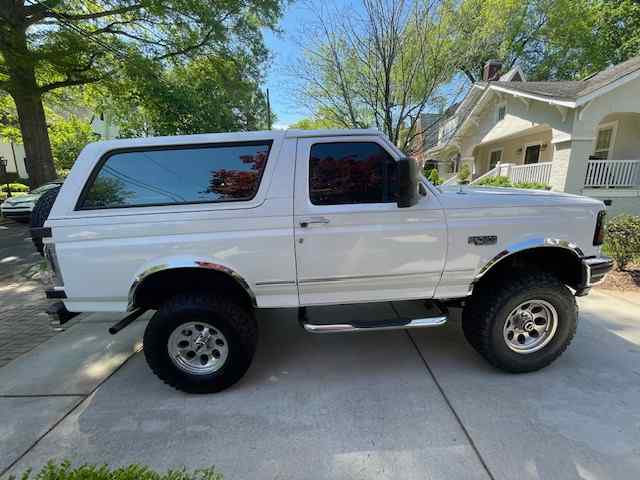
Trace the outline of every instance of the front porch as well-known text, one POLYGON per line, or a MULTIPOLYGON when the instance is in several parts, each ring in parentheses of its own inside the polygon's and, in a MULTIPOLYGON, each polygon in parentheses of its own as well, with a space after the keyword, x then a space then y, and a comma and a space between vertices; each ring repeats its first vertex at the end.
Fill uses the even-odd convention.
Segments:
MULTIPOLYGON (((640 158, 630 160, 588 160, 586 177, 584 182, 585 192, 590 194, 605 193, 602 189, 640 189, 640 158)), ((502 163, 474 179, 471 183, 476 184, 486 177, 504 176, 510 179, 511 183, 538 183, 549 185, 552 171, 552 161, 525 165, 502 163)))

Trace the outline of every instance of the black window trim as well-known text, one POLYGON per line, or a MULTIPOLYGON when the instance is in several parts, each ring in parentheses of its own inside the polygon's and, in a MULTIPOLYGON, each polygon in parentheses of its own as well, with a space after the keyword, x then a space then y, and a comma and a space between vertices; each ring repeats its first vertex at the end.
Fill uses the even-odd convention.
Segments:
POLYGON ((395 201, 379 202, 344 203, 342 204, 317 204, 313 202, 311 195, 311 151, 315 145, 328 145, 349 143, 352 144, 374 144, 379 146, 396 164, 398 161, 394 155, 388 150, 384 144, 373 139, 365 140, 360 140, 346 139, 344 140, 333 140, 324 142, 320 141, 313 143, 309 146, 309 156, 307 162, 307 197, 310 203, 315 207, 327 207, 329 206, 334 207, 354 205, 385 205, 395 203, 395 201))
POLYGON ((75 205, 74 211, 84 211, 107 210, 129 208, 139 208, 165 206, 186 205, 248 202, 254 199, 257 195, 262 184, 262 179, 267 167, 272 150, 274 139, 259 140, 226 142, 215 142, 157 145, 142 146, 117 148, 104 153, 93 168, 91 173, 86 181, 75 205), (96 178, 109 158, 117 154, 136 152, 141 152, 175 150, 182 150, 202 148, 219 148, 239 146, 261 146, 268 145, 267 159, 264 167, 257 180, 257 187, 252 197, 243 199, 209 200, 181 202, 171 202, 147 204, 137 204, 101 207, 82 207, 90 188, 94 183, 96 178))

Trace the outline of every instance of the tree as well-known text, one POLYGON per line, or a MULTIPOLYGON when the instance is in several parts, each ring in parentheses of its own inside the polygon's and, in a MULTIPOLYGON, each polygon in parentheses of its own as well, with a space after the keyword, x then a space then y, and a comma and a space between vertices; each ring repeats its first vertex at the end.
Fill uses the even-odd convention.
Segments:
POLYGON ((252 56, 232 57, 220 56, 195 59, 167 69, 152 63, 129 73, 122 81, 107 82, 108 92, 105 96, 106 100, 99 108, 113 112, 120 129, 121 135, 129 136, 190 134, 225 131, 258 130, 266 128, 266 100, 259 87, 262 78, 252 56))
POLYGON ((83 148, 89 143, 96 140, 96 135, 93 131, 88 121, 77 116, 70 116, 69 118, 59 117, 55 121, 50 123, 49 131, 55 168, 58 175, 63 174, 71 168, 83 148))
POLYGON ((0 89, 10 94, 16 105, 27 157, 27 168, 34 184, 39 184, 54 177, 55 173, 42 99, 47 93, 60 88, 96 82, 119 75, 121 66, 152 61, 166 65, 197 56, 232 55, 236 53, 253 56, 259 64, 266 54, 261 35, 261 27, 274 27, 281 12, 281 0, 256 0, 250 3, 234 0, 213 3, 203 0, 93 0, 89 1, 47 0, 26 2, 22 0, 0 0, 0 89))
POLYGON ((416 123, 420 114, 441 101, 439 88, 450 79, 456 66, 455 58, 451 56, 451 36, 438 20, 438 8, 436 4, 406 0, 364 0, 363 14, 359 15, 353 11, 341 12, 329 7, 316 5, 318 20, 316 27, 309 25, 305 30, 304 59, 296 69, 296 74, 304 83, 301 94, 313 111, 324 110, 340 127, 355 128, 374 126, 383 131, 400 148, 406 151, 410 149, 416 134, 416 123))
POLYGON ((292 129, 311 130, 324 129, 341 128, 343 125, 336 119, 332 118, 331 113, 325 109, 321 108, 310 118, 305 118, 288 126, 292 129))
POLYGON ((636 55, 640 54, 640 3, 636 0, 463 0, 459 2, 444 2, 442 9, 441 21, 453 32, 456 58, 460 69, 471 83, 481 79, 484 65, 489 59, 500 59, 506 70, 519 63, 531 80, 558 80, 579 79, 636 55))

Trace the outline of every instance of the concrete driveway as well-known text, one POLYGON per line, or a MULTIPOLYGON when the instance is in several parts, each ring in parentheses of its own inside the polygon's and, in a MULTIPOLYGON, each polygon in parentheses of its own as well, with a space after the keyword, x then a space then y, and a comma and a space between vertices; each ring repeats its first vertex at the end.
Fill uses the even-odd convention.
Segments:
POLYGON ((139 350, 145 318, 111 338, 105 331, 112 318, 100 315, 83 316, 68 330, 0 370, 0 472, 18 474, 28 467, 39 467, 50 459, 113 464, 142 463, 160 469, 185 465, 188 469, 213 465, 229 479, 265 478, 434 479, 560 479, 640 479, 640 305, 597 292, 580 300, 580 326, 574 343, 561 359, 543 371, 525 375, 508 375, 489 368, 465 342, 456 319, 437 329, 317 336, 302 332, 292 312, 261 312, 261 339, 254 363, 246 377, 232 389, 216 395, 197 396, 182 394, 164 385, 150 373, 139 350))

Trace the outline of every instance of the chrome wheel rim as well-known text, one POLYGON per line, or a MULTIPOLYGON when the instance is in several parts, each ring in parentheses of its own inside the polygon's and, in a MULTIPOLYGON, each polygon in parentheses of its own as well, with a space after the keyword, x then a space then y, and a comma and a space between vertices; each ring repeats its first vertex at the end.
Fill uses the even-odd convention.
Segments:
POLYGON ((207 375, 218 371, 224 364, 228 356, 229 350, 227 340, 220 330, 205 322, 190 322, 179 325, 170 335, 168 341, 168 352, 173 363, 180 369, 188 373, 198 375, 207 375))
POLYGON ((534 299, 521 303, 508 315, 503 328, 504 341, 512 351, 522 354, 529 354, 541 349, 549 343, 556 333, 558 322, 558 316, 557 311, 553 305, 546 301, 538 299, 534 299))

